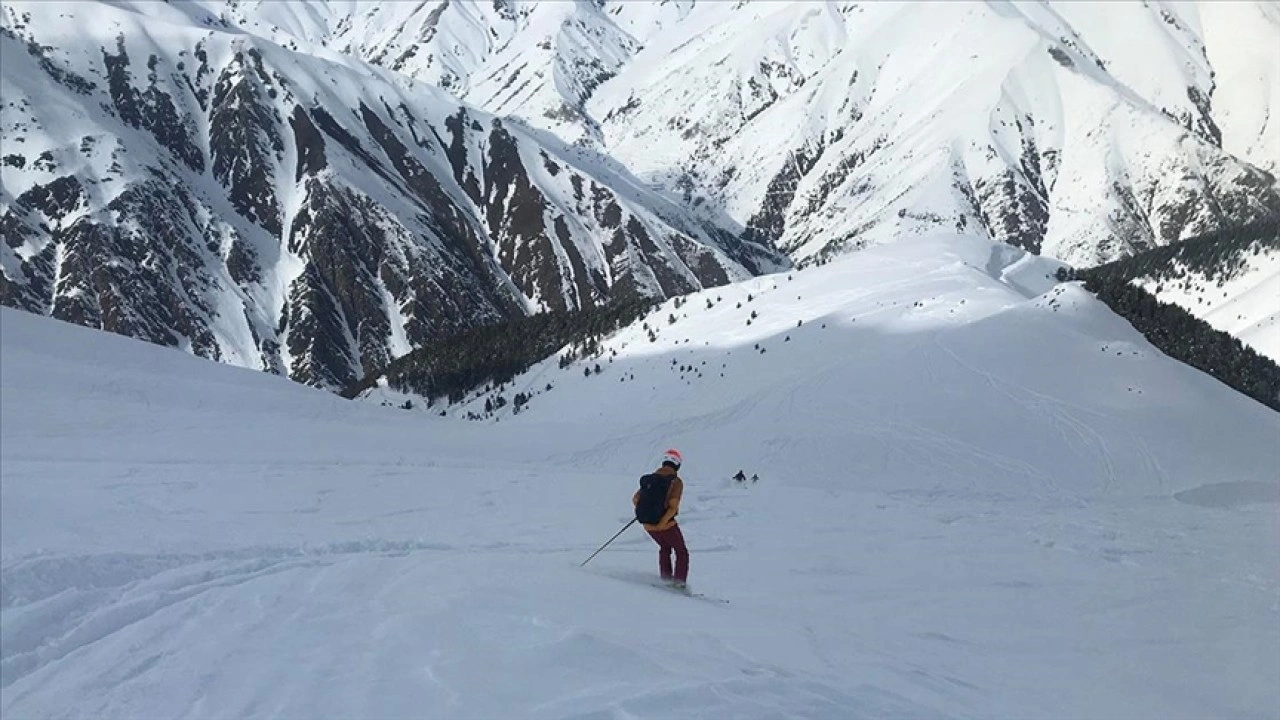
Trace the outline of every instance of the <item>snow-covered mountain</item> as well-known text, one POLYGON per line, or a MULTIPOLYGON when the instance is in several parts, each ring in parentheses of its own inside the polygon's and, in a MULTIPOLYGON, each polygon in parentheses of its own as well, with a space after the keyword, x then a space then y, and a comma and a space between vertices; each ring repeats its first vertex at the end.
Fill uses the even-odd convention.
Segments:
POLYGON ((300 53, 229 25, 192 4, 6 3, 0 18, 3 148, 0 152, 1 303, 279 373, 313 384, 339 387, 444 332, 523 312, 590 306, 619 295, 670 296, 785 266, 784 258, 702 221, 648 189, 608 159, 468 106, 439 90, 333 52, 300 53))
POLYGON ((299 47, 328 49, 353 56, 451 91, 458 97, 500 115, 517 115, 570 141, 599 141, 600 124, 588 114, 586 103, 597 88, 628 64, 663 17, 683 14, 682 3, 613 3, 593 1, 531 2, 523 0, 469 1, 445 0, 409 3, 381 3, 345 0, 314 3, 279 3, 266 0, 199 0, 206 9, 240 28, 299 47), (635 26, 642 16, 647 27, 635 26))
POLYGON ((1220 331, 1228 333, 1272 360, 1280 361, 1280 218, 1203 236, 1169 247, 1155 248, 1133 257, 1094 269, 1091 274, 1104 276, 1112 281, 1133 283, 1163 302, 1176 304, 1220 331))
POLYGON ((263 375, 7 309, 0 310, 0 709, 4 718, 230 717, 716 718, 1275 717, 1280 710, 1277 536, 1280 415, 1163 355, 1076 284, 1053 285, 1054 263, 978 239, 945 237, 879 247, 787 275, 748 280, 670 303, 642 322, 659 329, 651 343, 641 325, 612 337, 600 358, 537 368, 507 390, 554 388, 496 422, 474 423, 352 402, 263 375), (715 600, 690 599, 648 585, 656 574, 653 542, 633 527, 583 569, 577 566, 629 520, 635 480, 671 445, 684 452, 686 489, 678 518, 692 550, 691 587, 715 600), (740 468, 761 480, 742 488, 729 479, 740 468))
POLYGON ((1183 307, 1215 328, 1227 332, 1262 354, 1280 364, 1280 249, 1271 248, 1241 255, 1241 262, 1234 272, 1217 268, 1211 270, 1191 268, 1176 261, 1163 271, 1139 278, 1137 284, 1164 302, 1174 303, 1183 307))
POLYGON ((1085 267, 1280 212, 1280 122, 1279 10, 1266 2, 1016 3, 997 1, 947 3, 439 0, 417 2, 214 0, 170 3, 122 2, 12 2, 0 12, 0 88, 6 97, 0 122, 0 302, 333 387, 448 332, 539 309, 575 308, 630 294, 666 297, 869 246, 946 231, 1003 242, 1085 267))
MULTIPOLYGON (((1213 65, 1196 27, 1198 7, 993 3, 752 4, 731 15, 736 6, 712 2, 701 22, 670 29, 592 99, 611 152, 643 176, 667 177, 802 260, 942 229, 972 232, 1085 266, 1242 220, 1280 212, 1276 177, 1225 150, 1213 109, 1213 65), (646 149, 656 144, 667 150, 659 156, 646 149)), ((1280 32, 1273 5, 1259 20, 1280 32)), ((1280 144, 1262 139, 1249 148, 1268 153, 1280 144)), ((1280 83, 1280 65, 1265 68, 1280 83)))
POLYGON ((207 0, 206 6, 251 32, 329 47, 435 84, 497 114, 515 114, 566 139, 601 147, 644 178, 735 231, 779 244, 800 260, 916 234, 959 228, 1087 266, 1280 210, 1275 173, 1280 156, 1280 58, 1280 12, 1273 3, 1152 2, 1115 5, 1065 2, 890 3, 667 0, 641 3, 617 0, 382 3, 332 2, 313 7, 298 4, 207 0))

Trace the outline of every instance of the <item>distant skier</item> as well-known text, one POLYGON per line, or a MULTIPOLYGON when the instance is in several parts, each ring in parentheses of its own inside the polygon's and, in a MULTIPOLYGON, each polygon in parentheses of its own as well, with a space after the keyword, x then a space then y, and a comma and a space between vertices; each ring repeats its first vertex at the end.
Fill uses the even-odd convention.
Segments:
POLYGON ((640 480, 640 489, 632 496, 637 518, 659 546, 659 568, 662 579, 681 589, 686 588, 689 562, 689 554, 680 529, 675 520, 683 491, 683 482, 677 473, 682 464, 682 456, 676 449, 669 449, 663 454, 660 467, 653 473, 643 476, 640 480), (673 551, 675 556, 674 570, 671 558, 673 551))
POLYGON ((751 478, 751 482, 754 483, 758 482, 758 474, 753 474, 751 478))
POLYGON ((733 475, 733 479, 739 483, 745 482, 747 478, 741 468, 734 477, 733 475))

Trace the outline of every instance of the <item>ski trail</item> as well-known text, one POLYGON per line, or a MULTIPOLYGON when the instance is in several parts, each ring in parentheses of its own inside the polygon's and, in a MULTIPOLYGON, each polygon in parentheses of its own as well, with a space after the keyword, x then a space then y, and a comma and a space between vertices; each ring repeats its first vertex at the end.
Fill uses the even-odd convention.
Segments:
MULTIPOLYGON (((966 361, 934 333, 934 344, 962 367, 979 376, 994 390, 1033 414, 1044 414, 1058 427, 1068 445, 1073 447, 1072 437, 1079 441, 1102 467, 1103 490, 1115 487, 1117 477, 1112 452, 1105 438, 1090 424, 1082 420, 1068 410, 1097 415, 1093 412, 1061 399, 1051 397, 1022 386, 1002 380, 991 373, 975 367, 966 361)), ((1052 491, 1061 492, 1061 488, 1046 474, 1041 474, 1041 478, 1052 491)))

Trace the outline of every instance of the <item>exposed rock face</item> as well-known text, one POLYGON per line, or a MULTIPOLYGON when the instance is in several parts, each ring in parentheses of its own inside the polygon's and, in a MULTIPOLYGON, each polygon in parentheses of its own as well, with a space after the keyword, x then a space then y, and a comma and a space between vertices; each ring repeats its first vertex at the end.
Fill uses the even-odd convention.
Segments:
POLYGON ((590 307, 620 296, 667 296, 882 243, 942 232, 976 234, 1087 267, 1280 213, 1280 125, 1271 90, 1280 74, 1280 13, 1268 3, 943 3, 435 0, 412 3, 120 2, 110 4, 10 2, 0 12, 4 146, 0 152, 0 301, 333 387, 445 332, 530 312, 590 307))
POLYGON ((1280 206, 1274 174, 1280 161, 1280 92, 1280 10, 1268 2, 1133 3, 1118 6, 1051 0, 1036 2, 899 3, 676 0, 655 3, 608 0, 574 2, 430 0, 419 3, 353 3, 327 13, 306 13, 265 0, 209 3, 241 28, 286 42, 314 43, 447 88, 462 99, 499 115, 514 115, 565 140, 600 148, 665 193, 735 234, 778 245, 801 263, 879 243, 949 230, 980 234, 1085 266, 1267 216, 1280 206))
POLYGON ((192 351, 204 357, 285 374, 318 387, 340 387, 441 334, 533 311, 594 306, 620 294, 664 295, 741 278, 787 262, 768 246, 742 242, 666 201, 593 154, 466 106, 432 88, 411 84, 361 63, 320 60, 229 29, 191 7, 142 9, 149 13, 194 13, 162 38, 136 29, 149 19, 127 9, 93 8, 118 22, 85 27, 74 49, 60 33, 79 5, 5 5, 2 88, 14 111, 4 113, 3 183, 0 187, 0 303, 192 351), (73 51, 85 43, 99 45, 94 54, 73 51))

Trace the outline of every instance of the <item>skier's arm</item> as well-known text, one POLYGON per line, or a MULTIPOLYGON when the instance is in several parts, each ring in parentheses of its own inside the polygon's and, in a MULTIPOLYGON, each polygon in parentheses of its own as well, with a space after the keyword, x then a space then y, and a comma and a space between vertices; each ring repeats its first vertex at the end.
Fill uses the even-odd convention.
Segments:
POLYGON ((667 508, 658 526, 661 530, 669 527, 677 513, 682 496, 683 488, 683 483, 681 479, 677 478, 673 482, 667 501, 667 508))

